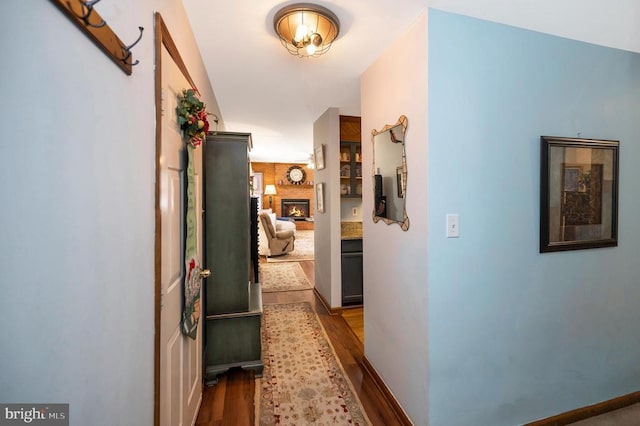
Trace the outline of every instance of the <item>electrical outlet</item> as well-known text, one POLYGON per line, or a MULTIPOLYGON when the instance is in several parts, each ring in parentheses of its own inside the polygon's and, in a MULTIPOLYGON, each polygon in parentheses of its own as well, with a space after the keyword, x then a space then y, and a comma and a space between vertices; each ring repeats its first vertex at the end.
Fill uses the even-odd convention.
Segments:
POLYGON ((459 214, 446 214, 446 234, 447 238, 457 238, 460 236, 459 225, 459 214))
POLYGON ((358 210, 355 206, 353 209, 352 207, 352 214, 353 216, 357 216, 358 214, 358 210))

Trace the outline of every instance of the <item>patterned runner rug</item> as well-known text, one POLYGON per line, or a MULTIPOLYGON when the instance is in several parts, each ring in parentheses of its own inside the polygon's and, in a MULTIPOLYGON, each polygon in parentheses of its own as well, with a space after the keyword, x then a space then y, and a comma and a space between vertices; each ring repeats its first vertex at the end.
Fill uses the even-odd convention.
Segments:
POLYGON ((256 425, 262 426, 275 425, 302 425, 306 424, 327 425, 371 425, 353 388, 318 318, 308 302, 277 305, 264 305, 262 331, 262 348, 264 367, 263 377, 256 379, 256 425))
POLYGON ((314 260, 314 230, 297 230, 295 236, 294 249, 292 252, 282 255, 267 258, 267 262, 271 263, 296 261, 307 260, 314 260))
POLYGON ((295 262, 285 262, 283 263, 261 263, 259 268, 260 272, 260 280, 262 292, 273 292, 299 290, 305 290, 312 289, 312 287, 299 263, 295 262))

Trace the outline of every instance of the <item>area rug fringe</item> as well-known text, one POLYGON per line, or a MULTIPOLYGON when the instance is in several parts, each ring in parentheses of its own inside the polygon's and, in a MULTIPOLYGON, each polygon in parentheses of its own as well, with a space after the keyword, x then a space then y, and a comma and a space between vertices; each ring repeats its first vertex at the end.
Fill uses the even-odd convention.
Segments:
POLYGON ((372 425, 337 355, 318 316, 307 302, 264 306, 262 334, 262 344, 264 371, 262 378, 256 379, 255 392, 255 426, 316 424, 319 425, 372 425), (279 318, 271 318, 281 313, 279 318))

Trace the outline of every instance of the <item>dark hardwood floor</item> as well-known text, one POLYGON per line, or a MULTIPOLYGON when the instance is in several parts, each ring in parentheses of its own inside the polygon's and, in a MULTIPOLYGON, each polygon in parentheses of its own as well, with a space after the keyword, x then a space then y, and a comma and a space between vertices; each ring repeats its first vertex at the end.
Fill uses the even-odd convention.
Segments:
MULTIPOLYGON (((294 303, 308 301, 315 310, 338 356, 362 403, 367 414, 373 425, 396 425, 401 424, 371 377, 363 367, 362 362, 364 349, 363 344, 344 319, 339 315, 330 315, 311 290, 269 293, 263 293, 263 304, 294 303)), ((253 425, 255 417, 253 400, 255 389, 255 380, 252 373, 234 369, 224 374, 217 385, 204 387, 202 403, 196 425, 229 426, 253 425)), ((314 261, 301 261, 300 264, 311 283, 314 284, 314 261)))

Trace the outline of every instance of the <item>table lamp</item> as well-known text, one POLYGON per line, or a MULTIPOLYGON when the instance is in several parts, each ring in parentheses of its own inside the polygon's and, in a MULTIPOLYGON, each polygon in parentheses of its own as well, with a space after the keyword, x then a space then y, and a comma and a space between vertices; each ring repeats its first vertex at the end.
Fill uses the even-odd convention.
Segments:
POLYGON ((265 192, 264 194, 269 196, 269 208, 273 209, 272 204, 272 195, 276 195, 277 194, 276 190, 275 185, 271 184, 267 184, 265 188, 265 192))

